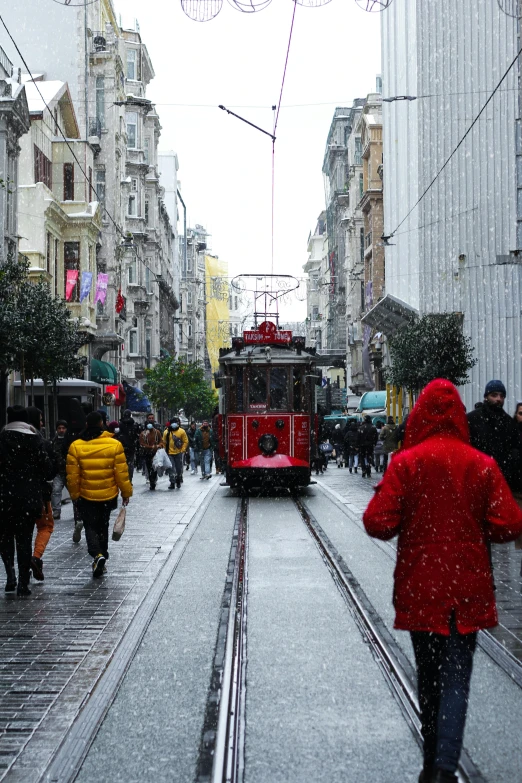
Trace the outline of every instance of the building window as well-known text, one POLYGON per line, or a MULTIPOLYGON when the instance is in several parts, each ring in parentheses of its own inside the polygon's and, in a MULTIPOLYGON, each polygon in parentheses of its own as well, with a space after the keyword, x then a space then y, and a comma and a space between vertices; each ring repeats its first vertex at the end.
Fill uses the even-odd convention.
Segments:
MULTIPOLYGON (((69 270, 80 270, 80 242, 65 242, 64 245, 64 297, 65 299, 67 276, 66 272, 69 270)), ((80 283, 79 279, 80 275, 78 273, 78 277, 69 301, 72 302, 79 302, 79 291, 80 283)))
MULTIPOLYGON (((105 181, 105 169, 96 169, 96 197, 99 203, 104 207, 105 201, 106 188, 105 181)), ((102 209, 102 218, 106 217, 102 209)))
POLYGON ((51 265, 52 243, 52 235, 47 231, 46 240, 46 270, 50 275, 51 271, 51 265))
POLYGON ((101 128, 105 128, 105 80, 104 76, 96 76, 96 86, 95 90, 96 94, 96 118, 101 128))
POLYGON ((317 320, 318 320, 319 313, 319 309, 318 306, 313 306, 312 311, 312 320, 316 321, 317 320))
POLYGON ((74 201, 74 164, 70 163, 65 163, 63 166, 63 201, 74 201))
POLYGON ((137 67, 136 69, 137 61, 137 49, 128 49, 127 52, 126 63, 127 61, 127 80, 137 80, 137 67))
POLYGON ((144 212, 145 224, 149 226, 149 199, 145 197, 144 208, 144 212))
POLYGON ((58 295, 58 289, 59 267, 59 240, 55 238, 54 243, 54 267, 55 297, 59 296, 58 295))
POLYGON ((93 180, 92 173, 93 175, 92 169, 90 166, 88 169, 88 201, 90 202, 92 198, 93 192, 93 180))
POLYGON ((147 293, 152 293, 151 284, 151 276, 150 269, 147 265, 145 268, 145 285, 147 293))
POLYGON ((129 331, 129 355, 138 355, 138 328, 134 328, 129 331))
POLYGON ((126 117, 127 141, 127 147, 131 149, 136 149, 138 145, 138 135, 137 130, 138 116, 137 112, 127 112, 126 117))
POLYGON ((192 307, 193 302, 193 298, 192 291, 188 291, 187 294, 187 307, 192 307))
POLYGON ((178 339, 180 343, 182 342, 183 338, 182 323, 178 324, 178 339))
POLYGON ((359 176, 359 197, 361 200, 364 194, 364 177, 362 173, 359 176))
POLYGON ((128 271, 128 279, 129 285, 133 285, 137 284, 137 263, 135 257, 130 260, 128 271))
POLYGON ((146 164, 150 164, 150 137, 146 137, 144 140, 144 161, 146 164))
POLYGON ((360 259, 362 263, 364 263, 365 239, 364 228, 361 228, 359 233, 360 251, 360 259))
POLYGON ((362 145, 360 137, 355 137, 355 152, 354 161, 355 165, 362 165, 362 145))
POLYGON ((189 338, 191 338, 193 333, 192 323, 190 322, 189 321, 187 328, 187 334, 189 338))
POLYGON ((193 354, 192 352, 188 352, 187 355, 187 361, 189 364, 193 362, 193 354))
POLYGON ((38 147, 34 144, 34 179, 35 183, 40 182, 44 183, 50 190, 52 187, 52 166, 51 162, 38 147))
POLYGON ((146 328, 146 357, 147 367, 150 368, 151 354, 152 332, 150 328, 146 328))
POLYGON ((137 198, 135 193, 130 193, 128 200, 128 216, 133 217, 137 216, 137 198))

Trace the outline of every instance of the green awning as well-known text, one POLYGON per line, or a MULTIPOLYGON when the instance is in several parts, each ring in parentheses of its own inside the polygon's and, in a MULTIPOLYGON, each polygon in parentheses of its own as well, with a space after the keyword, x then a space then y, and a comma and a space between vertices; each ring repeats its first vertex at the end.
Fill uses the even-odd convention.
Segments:
POLYGON ((116 368, 112 363, 98 360, 93 358, 91 361, 91 380, 101 384, 118 384, 118 373, 116 368))

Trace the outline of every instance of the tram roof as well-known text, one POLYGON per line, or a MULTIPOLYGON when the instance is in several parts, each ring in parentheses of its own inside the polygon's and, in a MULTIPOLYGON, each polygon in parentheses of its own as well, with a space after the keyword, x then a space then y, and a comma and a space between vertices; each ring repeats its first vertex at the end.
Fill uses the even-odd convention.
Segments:
POLYGON ((299 354, 294 346, 268 345, 259 346, 257 345, 247 345, 238 351, 233 348, 220 356, 219 360, 220 364, 236 364, 243 365, 247 363, 258 364, 306 364, 315 363, 316 355, 305 348, 299 354))

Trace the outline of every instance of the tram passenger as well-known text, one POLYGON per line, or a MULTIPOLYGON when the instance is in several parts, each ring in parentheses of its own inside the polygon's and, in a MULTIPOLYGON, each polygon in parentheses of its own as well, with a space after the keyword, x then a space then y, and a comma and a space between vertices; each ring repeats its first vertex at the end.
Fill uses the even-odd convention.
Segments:
POLYGON ((166 451, 169 456, 171 463, 170 478, 169 489, 180 488, 183 481, 183 457, 188 447, 189 443, 185 430, 181 428, 179 417, 174 417, 171 421, 169 427, 164 430, 163 437, 166 451))
POLYGON ((497 625, 497 615, 491 566, 486 543, 511 541, 522 533, 522 514, 495 460, 471 447, 465 410, 455 386, 447 380, 437 379, 425 387, 409 417, 404 449, 394 456, 363 517, 368 535, 384 540, 399 536, 394 590, 395 628, 410 631, 417 666, 419 698, 424 746, 424 764, 419 783, 457 781, 456 771, 462 746, 477 631, 497 625))

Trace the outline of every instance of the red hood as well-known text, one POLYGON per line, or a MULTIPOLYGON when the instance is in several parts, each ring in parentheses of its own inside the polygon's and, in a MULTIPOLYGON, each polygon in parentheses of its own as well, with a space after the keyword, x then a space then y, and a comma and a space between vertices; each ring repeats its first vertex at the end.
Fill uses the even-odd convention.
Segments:
POLYGON ((407 421, 405 441, 404 448, 410 448, 435 435, 457 438, 464 442, 469 444, 469 429, 464 406, 456 388, 450 381, 442 379, 435 379, 426 386, 421 393, 407 421))

